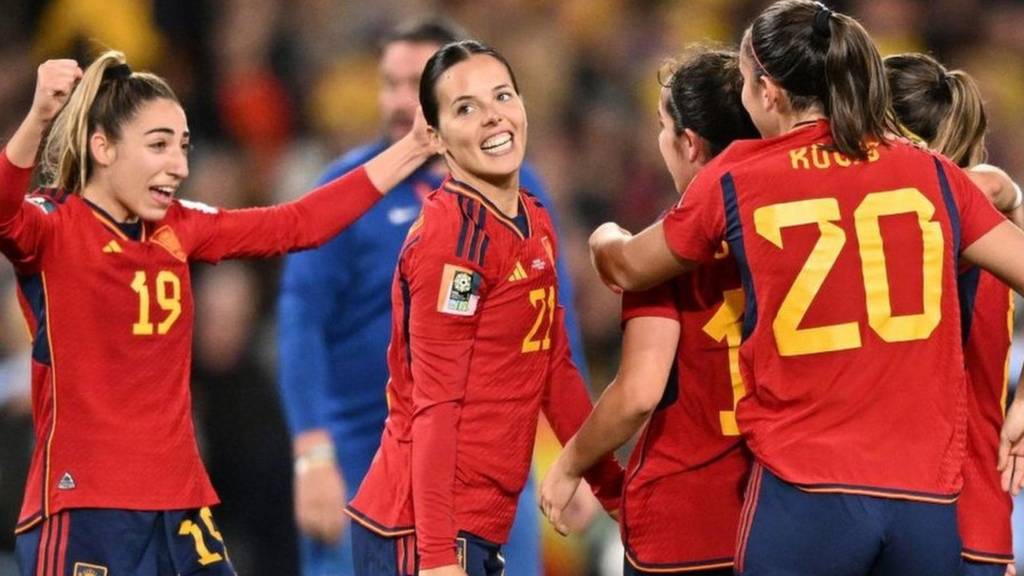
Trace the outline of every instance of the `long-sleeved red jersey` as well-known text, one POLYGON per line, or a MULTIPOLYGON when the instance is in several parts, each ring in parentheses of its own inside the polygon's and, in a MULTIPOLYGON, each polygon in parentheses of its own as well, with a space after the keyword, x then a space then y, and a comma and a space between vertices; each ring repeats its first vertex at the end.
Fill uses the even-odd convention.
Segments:
MULTIPOLYGON (((554 256, 557 246, 553 227, 544 206, 524 191, 519 194, 518 217, 510 219, 472 188, 450 179, 427 198, 419 221, 413 224, 400 256, 392 287, 393 317, 392 338, 388 353, 390 380, 387 387, 389 410, 380 448, 348 512, 356 521, 386 537, 416 532, 421 569, 456 563, 455 538, 460 529, 496 543, 504 542, 513 520, 517 498, 529 472, 539 413, 542 408, 561 442, 569 441, 592 407, 584 384, 570 356, 557 290, 554 256)), ((622 471, 612 459, 605 459, 588 476, 606 507, 617 507, 622 471)))
POLYGON ((740 362, 748 392, 737 408, 738 425, 756 459, 781 478, 810 492, 844 492, 937 502, 952 502, 960 491, 966 447, 967 399, 956 283, 960 252, 1005 220, 959 168, 939 156, 897 140, 870 147, 865 160, 853 160, 833 150, 829 124, 823 120, 772 139, 735 142, 699 173, 664 223, 665 238, 675 254, 687 260, 708 262, 726 239, 740 266, 746 300, 740 362))
POLYGON ((735 404, 745 394, 739 367, 739 348, 744 299, 736 263, 724 250, 714 262, 645 292, 623 294, 623 323, 639 317, 660 317, 681 322, 675 363, 662 399, 645 428, 627 468, 620 520, 622 538, 628 561, 640 570, 669 573, 732 567, 741 507, 751 461, 735 423, 735 404))
POLYGON ((0 153, 0 250, 15 265, 22 307, 33 338, 32 393, 36 442, 17 530, 23 532, 48 515, 69 508, 113 508, 137 510, 187 509, 209 505, 218 501, 199 457, 193 430, 189 384, 192 336, 193 306, 188 262, 216 262, 225 258, 267 256, 323 243, 370 207, 381 196, 361 168, 292 203, 266 209, 220 210, 187 201, 175 201, 162 221, 142 224, 139 238, 131 239, 104 213, 75 194, 53 191, 26 196, 31 171, 15 167, 0 153))
POLYGON ((1011 523, 1012 499, 1000 486, 1000 474, 996 469, 1000 432, 1004 420, 1010 350, 1012 336, 1013 296, 1009 288, 990 273, 972 267, 960 275, 961 310, 964 320, 964 351, 969 387, 968 404, 968 456, 964 466, 964 486, 958 503, 957 512, 964 557, 974 561, 1007 564, 1013 562, 1013 553, 1011 523))

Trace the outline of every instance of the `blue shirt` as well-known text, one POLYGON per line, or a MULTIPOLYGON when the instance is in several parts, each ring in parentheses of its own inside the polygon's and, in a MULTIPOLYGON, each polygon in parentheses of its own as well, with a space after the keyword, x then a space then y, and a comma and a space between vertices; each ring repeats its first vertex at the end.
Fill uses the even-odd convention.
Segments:
MULTIPOLYGON (((363 478, 378 447, 387 411, 384 389, 388 378, 386 351, 391 335, 390 287, 397 259, 408 229, 420 212, 421 198, 440 185, 441 177, 424 166, 404 180, 355 223, 319 249, 294 254, 286 258, 278 306, 279 383, 287 418, 293 435, 312 429, 326 428, 332 437, 351 497, 363 478)), ((577 366, 585 370, 580 336, 573 305, 572 286, 563 257, 558 257, 559 297, 566 309, 566 326, 577 366)), ((329 166, 318 183, 325 183, 368 161, 388 146, 381 141, 351 151, 329 166)), ((525 164, 520 173, 521 186, 531 192, 550 210, 552 205, 534 172, 525 164)))

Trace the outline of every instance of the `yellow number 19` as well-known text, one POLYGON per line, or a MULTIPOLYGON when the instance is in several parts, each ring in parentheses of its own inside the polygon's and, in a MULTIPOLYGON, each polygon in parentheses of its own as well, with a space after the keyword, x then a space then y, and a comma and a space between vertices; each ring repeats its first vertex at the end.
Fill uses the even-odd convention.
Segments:
POLYGON ((703 331, 715 341, 720 342, 725 341, 728 347, 728 356, 732 394, 732 410, 719 412, 722 434, 726 436, 738 436, 739 432, 735 414, 735 406, 745 393, 745 387, 741 378, 739 362, 739 348, 742 338, 742 317, 744 310, 744 294, 742 288, 724 291, 724 300, 710 320, 702 327, 703 331))
POLYGON ((150 295, 145 271, 136 271, 130 287, 139 296, 139 318, 132 326, 132 334, 141 336, 154 334, 154 327, 157 334, 163 335, 167 334, 182 312, 181 303, 181 286, 180 279, 172 272, 164 270, 158 273, 156 277, 156 298, 159 307, 167 313, 166 317, 156 325, 150 322, 150 295))

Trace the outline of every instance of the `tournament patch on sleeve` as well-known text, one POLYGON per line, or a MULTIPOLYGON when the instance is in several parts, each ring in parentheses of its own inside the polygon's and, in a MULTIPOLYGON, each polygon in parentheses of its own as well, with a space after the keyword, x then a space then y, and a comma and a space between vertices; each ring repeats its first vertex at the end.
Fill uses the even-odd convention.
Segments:
POLYGON ((471 316, 475 314, 478 305, 481 279, 479 274, 470 269, 450 264, 445 264, 443 269, 438 300, 438 311, 442 313, 460 316, 471 316))

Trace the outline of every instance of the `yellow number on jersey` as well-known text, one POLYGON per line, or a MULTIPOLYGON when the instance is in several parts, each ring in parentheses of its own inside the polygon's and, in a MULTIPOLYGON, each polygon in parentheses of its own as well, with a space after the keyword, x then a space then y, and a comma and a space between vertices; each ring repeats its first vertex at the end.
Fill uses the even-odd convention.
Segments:
MULTIPOLYGON (((868 324, 885 342, 897 342, 927 339, 941 320, 942 275, 944 254, 944 242, 940 224, 931 220, 935 211, 934 205, 916 188, 905 188, 868 194, 853 213, 867 305, 868 324), (880 217, 898 214, 916 214, 923 241, 923 312, 893 317, 884 249, 879 222, 880 217)), ((857 348, 861 346, 859 321, 803 329, 799 326, 846 242, 845 232, 832 222, 840 220, 838 201, 832 197, 770 205, 754 211, 755 231, 779 248, 783 248, 782 228, 805 224, 818 224, 820 237, 784 299, 773 322, 773 330, 780 356, 792 356, 857 348)))
POLYGON ((137 335, 153 335, 155 329, 157 334, 167 334, 182 312, 181 303, 181 283, 179 278, 172 272, 164 270, 158 273, 156 279, 156 299, 159 307, 168 314, 157 326, 150 322, 150 295, 145 271, 136 271, 130 288, 139 295, 139 320, 132 325, 132 334, 137 335))
MULTIPOLYGON (((204 566, 223 560, 225 557, 218 552, 211 552, 207 546, 200 526, 187 519, 181 522, 178 534, 183 536, 190 535, 194 540, 199 563, 204 566)), ((209 534, 215 539, 223 544, 223 539, 220 533, 216 529, 212 521, 212 513, 209 508, 205 507, 200 510, 200 517, 209 534)))
POLYGON ((745 387, 741 377, 739 363, 739 348, 742 337, 742 317, 744 309, 744 296, 742 288, 724 291, 724 300, 710 320, 701 329, 716 342, 720 342, 724 340, 728 347, 728 356, 733 403, 733 409, 719 412, 722 434, 726 436, 739 436, 739 430, 736 422, 735 409, 738 402, 745 394, 745 387))
POLYGON ((529 297, 531 306, 537 309, 537 316, 535 322, 523 341, 522 352, 527 353, 550 349, 551 342, 550 335, 556 304, 556 295, 554 287, 530 290, 529 297), (535 340, 546 317, 547 326, 541 339, 535 340))

